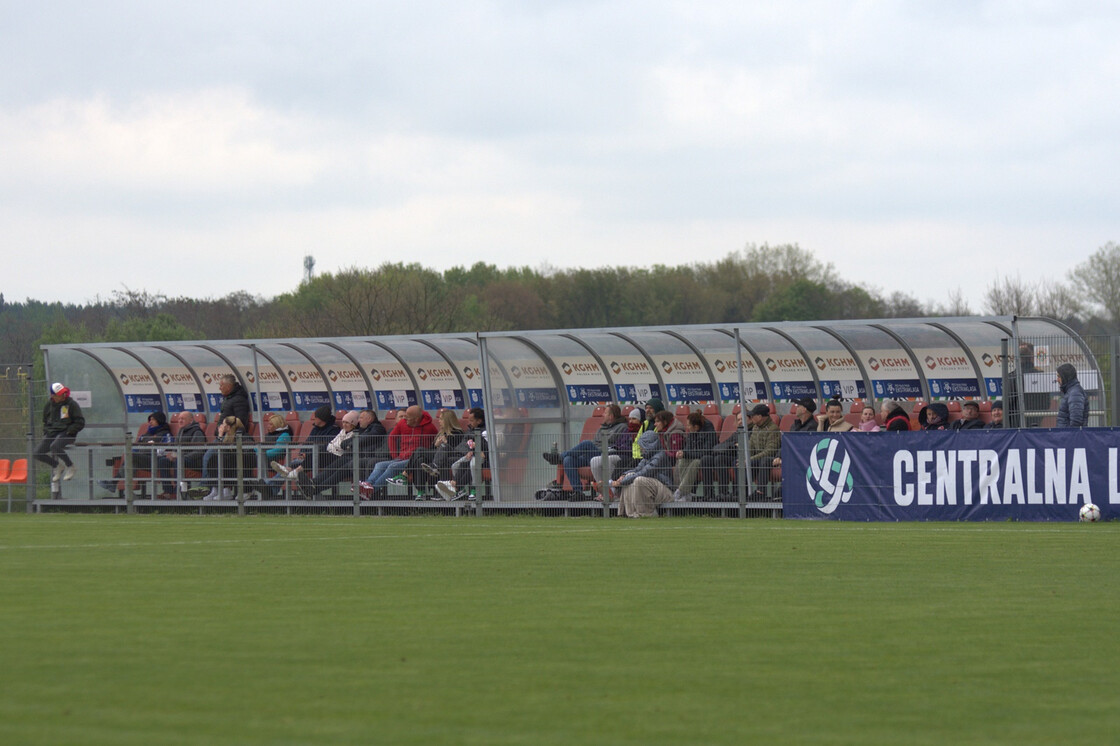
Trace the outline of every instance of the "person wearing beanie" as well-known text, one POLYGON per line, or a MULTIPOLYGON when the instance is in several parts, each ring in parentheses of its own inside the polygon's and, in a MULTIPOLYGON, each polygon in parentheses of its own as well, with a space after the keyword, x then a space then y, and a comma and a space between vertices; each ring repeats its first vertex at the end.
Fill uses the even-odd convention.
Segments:
POLYGON ((672 500, 672 483, 673 461, 671 455, 663 449, 660 435, 651 429, 637 438, 636 444, 642 455, 640 461, 631 469, 617 479, 611 482, 611 486, 619 491, 619 517, 651 517, 657 515, 656 506, 672 500))
POLYGON ((989 423, 985 425, 985 429, 1001 429, 1005 427, 1004 422, 1004 407, 1002 399, 991 402, 991 419, 989 423))
POLYGON ((1057 367, 1056 373, 1061 393, 1056 424, 1058 428, 1077 427, 1084 427, 1088 425, 1089 405, 1088 398, 1082 386, 1078 380, 1076 368, 1071 363, 1065 363, 1057 367))
POLYGON ((44 406, 42 418, 43 428, 43 437, 33 454, 34 458, 50 466, 52 471, 51 483, 72 479, 77 471, 64 449, 69 445, 74 443, 78 434, 86 424, 80 407, 71 397, 69 388, 58 382, 51 385, 49 401, 44 406))

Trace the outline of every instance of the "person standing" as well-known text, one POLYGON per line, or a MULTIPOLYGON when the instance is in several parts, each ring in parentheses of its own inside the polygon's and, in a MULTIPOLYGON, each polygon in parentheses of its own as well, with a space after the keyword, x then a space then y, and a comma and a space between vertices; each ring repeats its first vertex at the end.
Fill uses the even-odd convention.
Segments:
POLYGON ((1084 427, 1088 425, 1089 405, 1088 398, 1077 377, 1077 372, 1074 366, 1068 362, 1057 367, 1056 372, 1061 393, 1056 424, 1058 428, 1077 427, 1084 427))
POLYGON ((44 408, 42 417, 44 436, 34 452, 34 458, 50 466, 52 470, 51 483, 72 479, 76 470, 71 460, 65 451, 66 446, 74 443, 79 432, 84 428, 85 422, 80 406, 70 396, 70 389, 58 381, 50 386, 50 397, 44 408))

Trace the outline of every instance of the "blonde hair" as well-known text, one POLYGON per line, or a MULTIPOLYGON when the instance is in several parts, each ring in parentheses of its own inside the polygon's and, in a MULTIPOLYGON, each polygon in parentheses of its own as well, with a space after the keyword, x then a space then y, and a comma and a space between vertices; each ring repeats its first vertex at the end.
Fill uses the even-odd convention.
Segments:
POLYGON ((446 434, 456 430, 461 430, 458 418, 453 410, 443 410, 439 416, 439 432, 446 434))
POLYGON ((284 417, 276 413, 269 414, 268 420, 273 430, 278 430, 284 427, 286 423, 286 421, 284 417))
POLYGON ((223 420, 223 424, 226 425, 227 429, 222 441, 225 444, 231 444, 235 442, 236 436, 239 432, 243 432, 245 428, 241 420, 233 416, 228 416, 223 420))

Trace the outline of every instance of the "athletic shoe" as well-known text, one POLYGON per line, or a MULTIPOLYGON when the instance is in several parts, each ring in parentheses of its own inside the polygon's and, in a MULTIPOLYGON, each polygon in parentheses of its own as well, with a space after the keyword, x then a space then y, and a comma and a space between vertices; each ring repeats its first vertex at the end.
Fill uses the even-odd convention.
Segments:
POLYGON ((542 455, 544 459, 547 462, 552 465, 560 465, 562 462, 562 458, 559 453, 549 452, 544 452, 542 455))
POLYGON ((407 485, 408 481, 406 477, 402 475, 398 475, 385 480, 385 484, 407 485))
POLYGON ((439 471, 433 464, 427 463, 422 463, 421 468, 429 475, 436 479, 440 476, 439 471))
POLYGON ((288 477, 291 471, 287 466, 276 461, 271 461, 270 465, 273 470, 285 478, 289 478, 288 477))
POLYGON ((203 500, 208 501, 215 501, 221 499, 218 489, 214 487, 204 496, 202 498, 203 500))
POLYGON ((61 477, 62 481, 69 481, 75 476, 76 472, 76 468, 73 464, 65 467, 62 473, 61 477))
POLYGON ((451 484, 450 481, 439 481, 435 487, 436 491, 444 500, 449 501, 457 499, 457 493, 455 489, 451 484))
POLYGON ((223 488, 222 493, 222 499, 232 499, 234 495, 232 488, 223 488))
POLYGON ((418 501, 424 501, 428 500, 428 496, 421 490, 416 490, 413 500, 418 501))
POLYGON ((52 474, 51 479, 52 483, 56 483, 60 481, 62 474, 66 467, 61 463, 57 463, 52 469, 52 474))
POLYGON ((190 487, 189 488, 189 483, 184 481, 179 483, 179 487, 181 492, 185 493, 189 491, 190 487))

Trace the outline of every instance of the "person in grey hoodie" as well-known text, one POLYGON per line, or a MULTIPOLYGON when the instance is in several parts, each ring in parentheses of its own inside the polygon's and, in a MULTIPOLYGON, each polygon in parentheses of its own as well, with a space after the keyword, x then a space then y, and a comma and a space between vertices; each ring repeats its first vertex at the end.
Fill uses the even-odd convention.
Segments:
POLYGON ((1084 427, 1088 425, 1089 404, 1087 395, 1077 377, 1077 371, 1071 363, 1064 363, 1058 367, 1056 372, 1062 396, 1059 405, 1057 419, 1057 427, 1061 428, 1072 427, 1084 427))

